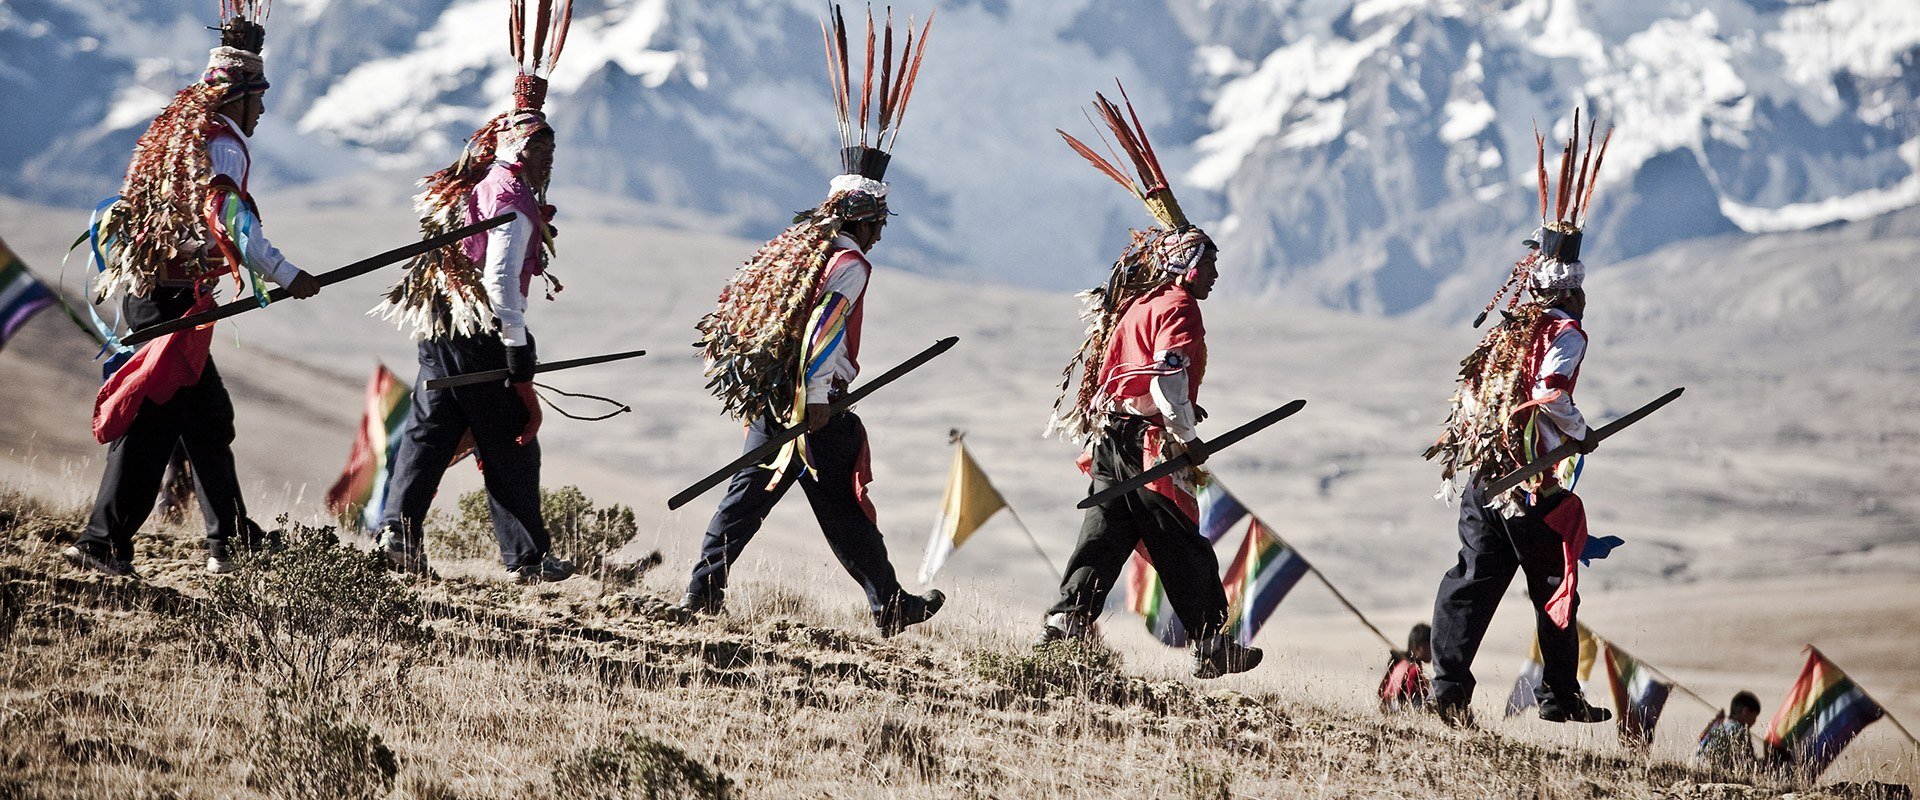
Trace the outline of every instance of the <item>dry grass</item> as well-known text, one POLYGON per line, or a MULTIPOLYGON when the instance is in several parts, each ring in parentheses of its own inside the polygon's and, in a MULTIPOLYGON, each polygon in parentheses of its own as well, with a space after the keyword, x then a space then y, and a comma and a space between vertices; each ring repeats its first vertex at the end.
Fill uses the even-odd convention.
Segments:
POLYGON ((184 623, 236 605, 232 596, 249 586, 288 587, 261 577, 216 578, 200 573, 194 534, 172 527, 143 537, 138 581, 81 575, 58 562, 58 542, 79 527, 80 513, 4 492, 0 507, 0 798, 398 797, 428 799, 515 797, 1175 797, 1747 798, 1779 796, 1791 786, 1729 783, 1673 764, 1521 743, 1487 732, 1455 732, 1426 719, 1381 719, 1294 699, 1214 690, 1204 683, 1134 677, 1108 652, 1056 647, 1035 653, 961 617, 891 640, 879 640, 852 611, 822 610, 800 591, 762 583, 743 587, 730 614, 718 619, 687 620, 645 588, 616 589, 585 581, 529 589, 471 577, 405 585, 348 568, 359 554, 342 549, 330 568, 356 583, 302 601, 346 609, 382 607, 418 614, 427 636, 416 638, 339 624, 274 630, 297 650, 323 630, 345 637, 355 659, 337 680, 293 692, 288 670, 236 655, 238 632, 184 623))

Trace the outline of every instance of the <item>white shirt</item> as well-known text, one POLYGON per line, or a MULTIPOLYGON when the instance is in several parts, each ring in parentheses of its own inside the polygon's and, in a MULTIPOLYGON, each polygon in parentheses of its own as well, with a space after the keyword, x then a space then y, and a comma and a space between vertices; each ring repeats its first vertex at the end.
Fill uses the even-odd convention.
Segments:
MULTIPOLYGON (((246 144, 247 138, 237 123, 223 115, 215 114, 225 125, 225 129, 210 138, 208 145, 210 163, 216 175, 225 176, 244 189, 250 170, 250 158, 246 144)), ((253 234, 247 240, 243 256, 251 267, 258 270, 275 283, 283 287, 288 286, 302 271, 286 259, 265 235, 263 222, 255 216, 252 220, 253 234)))
POLYGON ((500 327, 500 338, 505 345, 519 347, 529 343, 525 317, 528 300, 523 289, 522 272, 529 246, 537 246, 535 222, 522 213, 517 213, 513 220, 487 231, 486 257, 482 277, 482 282, 500 327))
MULTIPOLYGON (((1553 424, 1538 426, 1538 446, 1541 453, 1562 445, 1567 436, 1584 439, 1589 434, 1589 426, 1575 404, 1571 393, 1547 387, 1549 376, 1559 375, 1571 383, 1584 357, 1587 341, 1585 334, 1569 327, 1552 340, 1539 366, 1536 381, 1531 390, 1531 399, 1553 398, 1537 406, 1543 418, 1553 424)), ((1547 314, 1563 319, 1572 319, 1571 315, 1559 308, 1547 309, 1547 314)))
POLYGON ((1113 407, 1120 412, 1145 417, 1159 416, 1166 431, 1182 442, 1190 442, 1197 438, 1197 413, 1190 398, 1189 379, 1184 354, 1166 350, 1155 353, 1155 362, 1165 370, 1156 374, 1149 383, 1149 395, 1129 398, 1115 398, 1112 402, 1113 407))
MULTIPOLYGON (((829 294, 840 294, 850 303, 849 311, 859 303, 870 276, 870 265, 866 262, 864 253, 852 238, 843 234, 834 241, 835 246, 852 252, 858 259, 841 267, 828 275, 820 294, 823 303, 829 294)), ((832 344, 824 357, 822 366, 809 377, 806 391, 810 402, 825 402, 830 388, 836 379, 843 383, 851 383, 858 371, 849 353, 847 340, 844 336, 832 344)), ((841 257, 835 252, 833 258, 841 257)))

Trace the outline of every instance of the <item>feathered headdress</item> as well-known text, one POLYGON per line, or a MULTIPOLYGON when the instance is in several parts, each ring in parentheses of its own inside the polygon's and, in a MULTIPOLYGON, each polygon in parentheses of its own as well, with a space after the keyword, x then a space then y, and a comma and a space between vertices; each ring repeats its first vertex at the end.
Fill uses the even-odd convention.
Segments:
POLYGON ((239 94, 264 92, 270 86, 265 77, 262 55, 265 35, 264 22, 270 10, 270 0, 220 0, 221 20, 221 44, 210 51, 209 62, 202 75, 201 83, 222 88, 228 98, 239 94))
POLYGON ((1608 129, 1596 155, 1594 151, 1596 120, 1589 119, 1584 154, 1574 157, 1581 153, 1580 110, 1574 110, 1573 136, 1566 141, 1557 166, 1557 189, 1549 177, 1545 156, 1544 138, 1535 129, 1539 227, 1525 243, 1533 250, 1516 264, 1505 281, 1473 323, 1477 328, 1508 293, 1512 293, 1507 305, 1509 312, 1520 304, 1522 289, 1530 293, 1579 288, 1584 280, 1584 264, 1579 260, 1583 229, 1613 128, 1608 129))
POLYGON ((933 16, 930 12, 916 43, 913 21, 909 18, 898 62, 894 57, 894 28, 891 7, 886 8, 884 26, 877 31, 871 7, 867 11, 863 79, 855 94, 848 31, 840 5, 832 7, 832 19, 820 21, 838 125, 842 173, 830 183, 830 201, 838 217, 849 220, 877 218, 886 214, 885 201, 888 187, 884 179, 920 69, 933 16), (880 41, 878 84, 875 80, 876 38, 880 41))
MULTIPOLYGON (((1579 111, 1575 113, 1574 135, 1565 143, 1557 170, 1558 184, 1549 181, 1543 138, 1536 132, 1538 193, 1541 226, 1527 243, 1533 250, 1519 262, 1474 323, 1477 327, 1505 295, 1512 293, 1500 320, 1461 363, 1459 381, 1442 434, 1423 456, 1442 463, 1442 498, 1452 499, 1456 475, 1477 475, 1488 480, 1523 466, 1523 448, 1530 416, 1526 414, 1540 362, 1556 323, 1542 302, 1521 303, 1522 293, 1536 297, 1581 286, 1585 272, 1580 257, 1582 230, 1612 129, 1594 153, 1594 125, 1590 120, 1584 154, 1580 156, 1579 111)), ((1508 517, 1519 512, 1524 495, 1557 478, 1547 474, 1488 501, 1491 506, 1508 517)))
POLYGON ((807 326, 835 239, 846 223, 884 218, 888 214, 884 176, 920 71, 932 20, 931 13, 916 38, 911 18, 896 62, 891 8, 887 8, 884 27, 878 27, 869 8, 862 83, 854 85, 847 27, 839 5, 833 6, 831 19, 821 21, 833 102, 838 124, 843 173, 832 180, 828 198, 817 207, 796 214, 790 227, 760 248, 735 274, 721 292, 716 308, 697 324, 710 390, 733 416, 749 419, 766 413, 789 418, 802 412, 804 381, 795 381, 806 345, 807 326), (879 68, 876 76, 876 42, 879 68))
MULTIPOLYGON (((538 132, 552 130, 543 111, 549 76, 562 52, 570 25, 572 0, 538 0, 530 18, 527 0, 509 0, 509 50, 518 68, 513 91, 513 108, 488 120, 469 139, 460 156, 450 166, 422 179, 413 205, 421 217, 422 236, 432 237, 468 224, 468 199, 495 161, 517 161, 527 141, 538 132)), ((371 312, 386 319, 395 319, 416 338, 477 334, 493 323, 493 312, 481 281, 481 265, 475 262, 461 242, 415 257, 401 281, 389 290, 386 300, 371 312)), ((536 219, 543 241, 543 258, 551 253, 553 243, 548 228, 536 219)))
POLYGON ((1172 191, 1164 171, 1123 86, 1117 84, 1125 110, 1097 92, 1093 108, 1100 121, 1093 126, 1111 159, 1064 131, 1055 130, 1077 154, 1140 200, 1159 226, 1146 230, 1131 230, 1129 245, 1115 262, 1106 285, 1082 293, 1082 319, 1087 322, 1086 338, 1065 370, 1047 432, 1062 431, 1071 441, 1088 442, 1106 428, 1097 395, 1105 354, 1119 316, 1133 300, 1190 272, 1215 245, 1203 231, 1189 222, 1172 191), (1100 133, 1101 122, 1112 133, 1119 150, 1100 133), (1071 391, 1078 375, 1078 392, 1071 391), (1131 165, 1131 171, 1117 164, 1131 165))

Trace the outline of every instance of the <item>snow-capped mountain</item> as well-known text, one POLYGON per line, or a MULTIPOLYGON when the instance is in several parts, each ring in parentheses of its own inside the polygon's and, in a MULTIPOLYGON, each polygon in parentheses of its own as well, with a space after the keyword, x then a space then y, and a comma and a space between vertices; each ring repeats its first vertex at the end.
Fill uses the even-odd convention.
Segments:
MULTIPOLYGON (((1147 221, 1138 205, 1072 156, 1051 129, 1090 132, 1080 108, 1117 78, 1126 83, 1187 208, 1221 239, 1228 286, 1272 299, 1382 313, 1464 314, 1483 297, 1532 225, 1533 126, 1566 137, 1576 104, 1616 127, 1592 218, 1588 260, 1596 265, 1702 235, 1804 228, 1920 204, 1920 6, 1895 0, 1624 0, 1620 2, 1421 0, 965 0, 943 3, 892 171, 898 212, 883 260, 927 271, 1061 288, 1090 284, 1120 248, 1123 228, 1147 221)), ((548 107, 562 135, 556 189, 589 216, 616 205, 756 236, 771 235, 794 210, 817 202, 837 162, 814 0, 581 0, 548 107)), ((269 22, 270 113, 258 141, 261 175, 279 185, 427 172, 445 163, 472 129, 504 105, 511 79, 499 0, 281 0, 269 22)), ((9 118, 0 191, 78 204, 112 193, 132 141, 173 89, 197 75, 209 38, 202 8, 158 1, 0 0, 0 106, 9 118)), ((645 261, 644 254, 596 254, 600 262, 645 261)), ((929 4, 908 2, 894 11, 923 16, 929 4)))

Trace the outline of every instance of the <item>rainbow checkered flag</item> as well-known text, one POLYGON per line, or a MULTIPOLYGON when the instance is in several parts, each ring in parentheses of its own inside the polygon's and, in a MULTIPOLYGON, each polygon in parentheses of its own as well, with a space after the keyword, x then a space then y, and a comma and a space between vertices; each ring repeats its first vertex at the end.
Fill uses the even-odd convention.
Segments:
POLYGON ((329 511, 342 519, 357 518, 366 530, 377 530, 384 514, 388 470, 406 427, 411 408, 411 389, 382 364, 377 364, 366 390, 366 407, 348 463, 341 476, 327 493, 326 500, 329 511))
POLYGON ((0 347, 4 347, 5 343, 36 313, 59 302, 57 296, 27 270, 23 262, 11 252, 4 242, 0 240, 0 347))
POLYGON ((1201 533, 1210 543, 1217 544, 1238 522, 1250 515, 1248 509, 1224 487, 1216 475, 1197 488, 1198 526, 1201 533))
POLYGON ((1818 777, 1865 726, 1885 716, 1885 711, 1841 670, 1815 648, 1808 646, 1808 662, 1769 724, 1766 739, 1770 761, 1802 770, 1810 777, 1818 777))
POLYGON ((1658 720, 1673 688, 1672 684, 1658 679, 1651 669, 1610 642, 1603 642, 1604 656, 1609 684, 1613 698, 1622 742, 1631 747, 1646 747, 1651 745, 1658 720))
POLYGON ((1136 551, 1130 558, 1127 568, 1127 591, 1128 609, 1142 616, 1149 632, 1162 643, 1170 647, 1184 647, 1190 644, 1185 628, 1173 608, 1155 568, 1140 552, 1136 551))
POLYGON ((1259 629, 1287 594, 1309 570, 1308 563, 1295 551, 1288 547, 1256 517, 1251 520, 1241 546, 1229 568, 1223 582, 1229 603, 1228 631, 1241 645, 1250 645, 1259 629))

